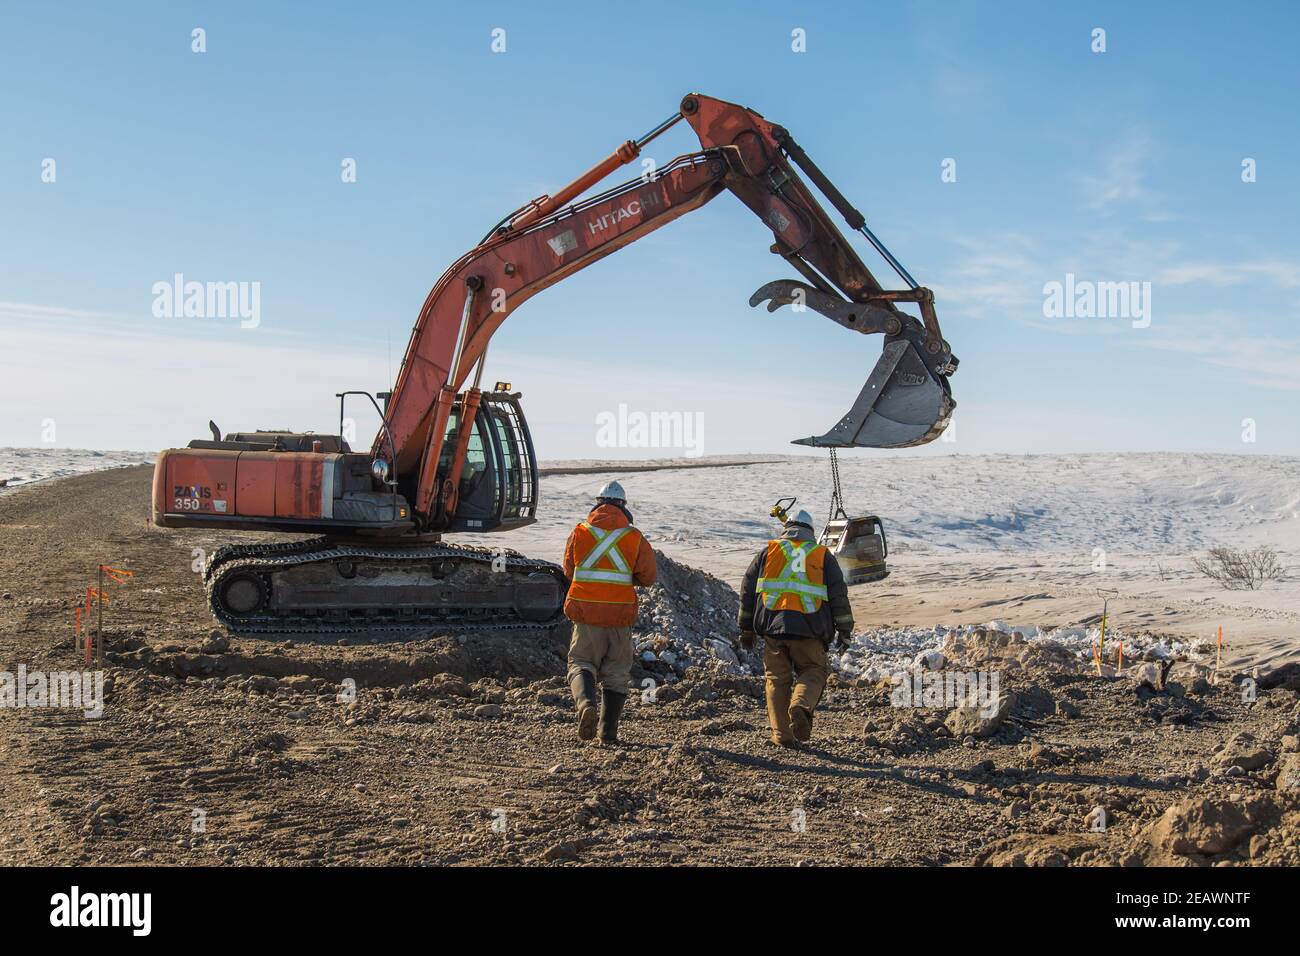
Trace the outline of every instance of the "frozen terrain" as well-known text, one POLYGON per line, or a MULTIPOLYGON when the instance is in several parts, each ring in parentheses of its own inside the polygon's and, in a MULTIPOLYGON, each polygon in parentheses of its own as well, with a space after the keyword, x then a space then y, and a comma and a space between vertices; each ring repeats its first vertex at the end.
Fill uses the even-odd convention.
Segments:
MULTIPOLYGON (((889 536, 891 577, 852 591, 862 641, 896 645, 896 656, 938 646, 949 628, 999 623, 1027 634, 1057 633, 1085 649, 1099 621, 1102 588, 1118 590, 1110 605, 1112 631, 1133 641, 1208 641, 1224 627, 1226 663, 1273 664, 1300 657, 1300 458, 1162 453, 1018 456, 846 455, 841 455, 841 474, 850 512, 881 514, 889 536), (1278 551, 1287 574, 1257 591, 1226 591, 1193 570, 1190 557, 1216 545, 1243 547, 1266 545, 1278 551)), ((794 495, 820 522, 829 507, 829 466, 823 456, 737 456, 729 458, 615 462, 547 462, 543 468, 541 516, 537 524, 504 537, 466 536, 467 540, 509 546, 535 557, 558 560, 567 534, 604 481, 617 476, 625 485, 636 521, 658 549, 737 586, 748 561, 775 528, 767 510, 778 497, 794 495)), ((34 481, 151 461, 150 453, 50 449, 0 449, 0 476, 11 488, 34 481)))
MULTIPOLYGON (((1300 657, 1300 459, 1267 456, 1147 453, 1025 456, 841 456, 841 476, 850 512, 881 514, 889 536, 891 577, 852 590, 860 634, 873 641, 902 641, 897 654, 938 646, 947 628, 991 623, 1033 634, 1053 632, 1086 650, 1103 608, 1099 588, 1119 590, 1110 603, 1111 628, 1134 642, 1210 641, 1224 627, 1224 664, 1273 664, 1300 657), (1194 570, 1190 557, 1216 546, 1270 546, 1279 552, 1287 574, 1257 591, 1226 591, 1194 570)), ((603 482, 615 476, 625 484, 637 525, 666 553, 737 585, 748 561, 775 528, 767 510, 778 497, 794 495, 820 521, 828 512, 830 475, 826 457, 791 456, 772 461, 683 470, 636 471, 614 463, 607 472, 550 474, 542 477, 542 516, 536 525, 510 535, 510 546, 537 557, 558 559, 567 533, 603 482)))
POLYGON ((127 451, 106 451, 54 448, 0 448, 0 482, 4 482, 3 488, 11 488, 39 481, 106 469, 153 462, 154 455, 150 453, 127 451))
MULTIPOLYGON (((1149 453, 1088 455, 896 457, 841 458, 841 478, 851 511, 877 513, 886 519, 894 550, 946 552, 1091 552, 1093 548, 1152 555, 1178 555, 1215 545, 1250 546, 1267 543, 1281 550, 1300 551, 1300 458, 1149 453)), ((772 527, 766 511, 777 497, 793 495, 819 519, 828 511, 830 474, 826 458, 789 456, 779 461, 727 468, 684 471, 625 472, 624 482, 641 525, 661 540, 723 549, 740 541, 761 541, 772 527)), ((613 463, 607 473, 546 476, 543 481, 545 523, 577 507, 609 476, 620 474, 613 463)))

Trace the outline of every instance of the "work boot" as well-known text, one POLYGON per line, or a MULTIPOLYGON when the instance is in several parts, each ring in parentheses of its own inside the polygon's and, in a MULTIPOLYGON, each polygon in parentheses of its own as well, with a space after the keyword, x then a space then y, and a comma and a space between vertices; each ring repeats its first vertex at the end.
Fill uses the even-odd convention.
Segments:
POLYGON ((599 718, 600 724, 599 739, 602 744, 618 744, 617 732, 620 715, 628 696, 626 693, 619 693, 606 689, 602 689, 602 705, 599 718))
POLYGON ((596 702, 596 679, 593 673, 584 669, 579 671, 571 678, 570 687, 575 701, 578 717, 578 735, 580 740, 591 740, 595 736, 598 717, 596 702))
POLYGON ((771 743, 776 746, 783 748, 793 748, 795 745, 793 738, 783 738, 774 733, 772 733, 769 738, 771 743))
POLYGON ((792 706, 789 712, 789 717, 794 739, 800 742, 806 742, 811 739, 812 727, 812 713, 804 707, 798 706, 792 706))

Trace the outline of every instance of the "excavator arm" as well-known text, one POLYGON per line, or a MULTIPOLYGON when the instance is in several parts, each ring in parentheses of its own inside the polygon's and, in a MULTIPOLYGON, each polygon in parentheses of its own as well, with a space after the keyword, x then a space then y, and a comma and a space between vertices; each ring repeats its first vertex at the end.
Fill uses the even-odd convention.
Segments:
POLYGON ((863 219, 785 131, 747 108, 693 93, 683 99, 678 112, 639 140, 628 142, 555 195, 541 197, 505 218, 482 242, 451 265, 431 290, 419 315, 372 454, 378 460, 391 452, 393 479, 413 498, 414 512, 426 527, 456 511, 456 494, 478 403, 483 365, 491 337, 509 315, 531 296, 730 190, 773 231, 773 248, 805 281, 781 280, 765 285, 751 297, 751 306, 767 300, 769 312, 789 303, 797 312, 810 308, 855 331, 886 335, 885 351, 849 412, 826 434, 799 440, 803 444, 832 447, 898 447, 929 442, 944 430, 954 406, 947 380, 957 364, 940 332, 930 291, 918 286, 867 228, 863 219), (579 202, 573 201, 620 166, 635 160, 643 146, 683 118, 693 127, 703 147, 653 172, 579 202), (889 292, 878 283, 791 165, 792 160, 901 275, 909 289, 889 292), (451 433, 457 444, 448 457, 442 448, 453 411, 460 417, 451 433), (922 321, 896 308, 901 302, 919 305, 922 321))

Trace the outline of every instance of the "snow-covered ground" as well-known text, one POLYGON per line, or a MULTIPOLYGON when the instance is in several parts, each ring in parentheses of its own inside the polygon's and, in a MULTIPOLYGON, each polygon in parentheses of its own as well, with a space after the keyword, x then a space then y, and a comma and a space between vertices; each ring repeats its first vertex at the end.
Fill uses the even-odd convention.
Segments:
MULTIPOLYGON (((891 576, 884 581, 851 590, 862 640, 902 641, 898 654, 932 647, 948 629, 999 622, 1032 635, 1064 634, 1086 642, 1101 613, 1100 589, 1116 589, 1110 605, 1112 631, 1135 642, 1157 635, 1167 642, 1211 640, 1224 627, 1225 662, 1273 664, 1300 657, 1300 458, 1163 453, 1018 456, 843 455, 840 466, 849 512, 882 515, 889 536, 891 576), (1214 546, 1273 547, 1287 573, 1256 591, 1226 591, 1194 570, 1190 558, 1214 546)), ((587 512, 596 489, 611 477, 623 481, 637 524, 659 550, 737 585, 750 558, 776 528, 767 511, 778 497, 793 496, 820 521, 828 511, 830 476, 825 456, 792 456, 761 459, 739 457, 722 460, 683 459, 684 468, 661 468, 670 462, 548 462, 541 483, 541 517, 535 525, 504 536, 465 536, 467 541, 511 547, 535 557, 558 560, 572 525, 587 512)), ((150 453, 50 449, 0 449, 0 475, 10 486, 87 471, 150 462, 150 453)))
POLYGON ((125 451, 101 451, 78 449, 46 448, 0 448, 0 481, 7 481, 1 491, 38 481, 112 468, 153 462, 153 453, 125 451))
MULTIPOLYGON (((1300 657, 1300 458, 1163 453, 1020 456, 858 456, 841 453, 840 471, 850 513, 879 513, 889 534, 891 577, 851 590, 860 631, 885 628, 885 639, 906 638, 898 653, 932 647, 944 634, 935 628, 988 624, 996 619, 1027 633, 1068 635, 1086 642, 1103 609, 1099 589, 1116 589, 1109 608, 1114 633, 1135 642, 1160 634, 1167 642, 1212 640, 1224 627, 1225 662, 1273 664, 1300 657), (1246 548, 1266 545, 1278 551, 1287 574, 1257 591, 1225 591, 1192 568, 1191 557, 1217 545, 1246 548)), ((826 457, 789 456, 778 461, 686 470, 632 471, 613 463, 608 472, 544 475, 540 521, 509 536, 509 545, 533 556, 557 559, 572 524, 586 512, 596 488, 613 476, 624 483, 637 524, 658 549, 738 585, 748 561, 776 527, 767 512, 777 497, 794 496, 820 521, 828 512, 830 476, 826 457)))
MULTIPOLYGON (((1220 544, 1238 546, 1269 544, 1281 550, 1300 550, 1300 458, 1195 454, 1129 454, 856 458, 841 452, 839 470, 850 511, 884 516, 894 550, 952 552, 1105 550, 1151 554, 1182 554, 1220 544)), ((771 527, 767 509, 779 497, 793 495, 819 519, 828 513, 830 476, 827 458, 790 456, 776 463, 686 471, 626 472, 622 479, 640 523, 660 540, 724 547, 740 539, 762 540, 771 527)), ((610 475, 620 475, 615 465, 607 473, 545 477, 542 482, 544 521, 578 507, 610 475)))

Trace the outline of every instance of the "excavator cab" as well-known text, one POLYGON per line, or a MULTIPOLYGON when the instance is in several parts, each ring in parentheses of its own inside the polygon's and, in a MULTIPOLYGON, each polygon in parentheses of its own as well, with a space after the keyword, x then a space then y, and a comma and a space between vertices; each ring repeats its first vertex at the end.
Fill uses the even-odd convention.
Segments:
MULTIPOLYGON (((509 384, 499 383, 497 390, 481 393, 462 467, 455 511, 447 520, 445 531, 483 532, 508 530, 534 523, 536 519, 538 476, 533 444, 520 401, 521 393, 509 391, 509 384)), ((452 455, 458 443, 462 403, 459 399, 450 416, 439 463, 439 474, 450 474, 452 455)))
POLYGON ((829 521, 819 537, 819 542, 835 555, 849 586, 882 580, 889 575, 886 563, 887 553, 887 541, 882 522, 878 516, 872 515, 849 518, 841 508, 834 518, 829 521))

